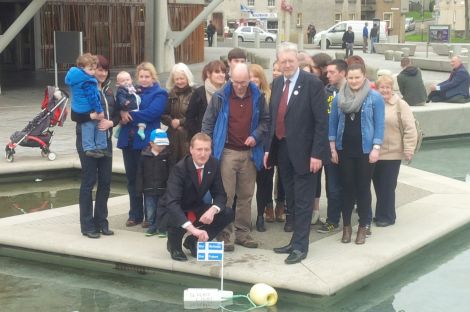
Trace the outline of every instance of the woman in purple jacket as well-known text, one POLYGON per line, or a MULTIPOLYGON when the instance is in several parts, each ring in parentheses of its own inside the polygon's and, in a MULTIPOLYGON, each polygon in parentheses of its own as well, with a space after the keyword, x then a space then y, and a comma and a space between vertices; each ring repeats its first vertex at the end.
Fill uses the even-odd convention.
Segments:
POLYGON ((125 226, 134 226, 141 223, 144 219, 143 208, 143 200, 142 195, 136 192, 136 178, 137 170, 142 149, 148 146, 150 134, 153 130, 160 127, 160 118, 165 110, 168 97, 168 92, 161 88, 158 82, 157 73, 155 68, 150 62, 144 62, 137 66, 136 72, 139 85, 141 101, 139 111, 121 111, 121 131, 118 138, 117 147, 122 149, 128 189, 130 204, 129 216, 125 226), (143 139, 137 135, 138 127, 138 123, 144 123, 148 126, 145 129, 145 138, 143 139))

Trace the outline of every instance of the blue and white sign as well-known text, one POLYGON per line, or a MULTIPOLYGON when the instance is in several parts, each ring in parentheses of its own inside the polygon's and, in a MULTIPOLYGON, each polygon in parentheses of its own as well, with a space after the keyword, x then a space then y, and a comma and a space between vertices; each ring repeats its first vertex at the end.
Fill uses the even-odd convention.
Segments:
POLYGON ((197 260, 200 261, 223 261, 223 257, 224 251, 223 242, 198 242, 197 245, 197 260))

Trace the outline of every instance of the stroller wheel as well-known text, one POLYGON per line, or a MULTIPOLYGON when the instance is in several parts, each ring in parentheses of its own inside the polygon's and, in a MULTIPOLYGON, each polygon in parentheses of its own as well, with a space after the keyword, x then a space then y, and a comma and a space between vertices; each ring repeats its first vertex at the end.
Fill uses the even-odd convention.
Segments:
POLYGON ((56 158, 57 157, 55 153, 54 152, 50 152, 47 156, 50 161, 54 161, 56 158))
POLYGON ((9 162, 13 162, 14 160, 14 155, 11 153, 6 153, 6 160, 9 162))
POLYGON ((43 150, 41 152, 41 156, 45 158, 46 157, 48 157, 48 153, 43 150))

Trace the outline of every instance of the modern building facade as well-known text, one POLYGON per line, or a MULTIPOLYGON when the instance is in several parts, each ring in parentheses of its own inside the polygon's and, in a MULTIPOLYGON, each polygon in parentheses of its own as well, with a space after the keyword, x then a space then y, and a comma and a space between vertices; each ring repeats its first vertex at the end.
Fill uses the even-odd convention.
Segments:
MULTIPOLYGON (((1 66, 2 70, 27 70, 42 69, 49 70, 54 68, 54 31, 81 31, 83 35, 83 50, 97 54, 102 54, 110 60, 112 66, 134 66, 145 60, 152 60, 155 36, 155 0, 63 0, 61 1, 47 1, 30 21, 0 55, 1 66)), ((173 31, 183 30, 204 8, 204 0, 171 0, 168 4, 168 20, 173 31)), ((204 32, 202 23, 197 29, 190 34, 182 44, 175 48, 175 62, 196 63, 204 61, 204 32)), ((15 1, 0 1, 0 35, 4 32, 32 1, 20 0, 15 1)))

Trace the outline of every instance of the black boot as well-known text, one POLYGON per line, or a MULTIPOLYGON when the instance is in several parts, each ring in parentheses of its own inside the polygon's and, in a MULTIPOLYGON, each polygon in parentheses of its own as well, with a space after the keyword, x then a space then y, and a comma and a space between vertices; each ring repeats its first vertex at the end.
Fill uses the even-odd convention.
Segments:
POLYGON ((256 222, 256 228, 258 232, 265 232, 266 230, 265 226, 264 225, 264 220, 263 216, 258 216, 256 222))
POLYGON ((284 231, 287 232, 293 232, 293 226, 294 222, 293 217, 291 214, 286 214, 286 221, 284 227, 284 231))

